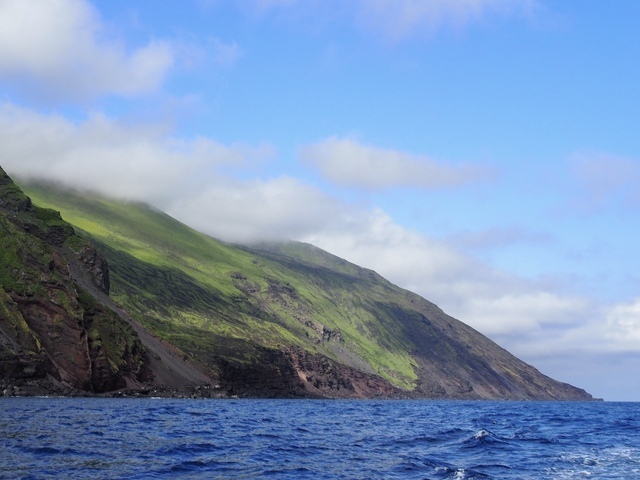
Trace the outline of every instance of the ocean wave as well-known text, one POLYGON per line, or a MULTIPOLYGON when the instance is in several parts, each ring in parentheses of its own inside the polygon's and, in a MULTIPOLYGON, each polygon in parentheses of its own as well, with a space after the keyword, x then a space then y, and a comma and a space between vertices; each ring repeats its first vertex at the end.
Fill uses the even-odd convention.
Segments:
POLYGON ((0 478, 182 478, 383 479, 559 479, 586 476, 593 478, 640 478, 640 404, 584 404, 496 402, 408 402, 261 401, 214 401, 103 399, 22 399, 0 399, 0 478))

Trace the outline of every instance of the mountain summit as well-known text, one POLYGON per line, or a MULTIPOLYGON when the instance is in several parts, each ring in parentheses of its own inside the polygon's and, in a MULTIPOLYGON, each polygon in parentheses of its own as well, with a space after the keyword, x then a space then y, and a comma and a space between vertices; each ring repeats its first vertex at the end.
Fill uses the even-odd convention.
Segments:
POLYGON ((227 244, 202 234, 146 205, 119 201, 44 183, 23 183, 24 193, 0 168, 0 376, 7 393, 43 390, 70 392, 173 392, 201 396, 231 396, 361 398, 381 397, 410 398, 592 400, 585 391, 547 377, 425 299, 396 286, 374 273, 305 243, 289 242, 243 246, 227 244))

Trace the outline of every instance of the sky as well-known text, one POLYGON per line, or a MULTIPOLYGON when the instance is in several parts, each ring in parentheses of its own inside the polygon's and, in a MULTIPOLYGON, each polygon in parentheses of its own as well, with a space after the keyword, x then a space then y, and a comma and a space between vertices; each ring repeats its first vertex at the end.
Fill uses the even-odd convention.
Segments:
POLYGON ((640 56, 639 1, 583 0, 0 0, 0 166, 18 178, 43 177, 124 199, 148 202, 204 233, 232 242, 292 239, 310 243, 378 273, 428 299, 551 377, 576 385, 605 400, 640 401, 640 221, 640 56))

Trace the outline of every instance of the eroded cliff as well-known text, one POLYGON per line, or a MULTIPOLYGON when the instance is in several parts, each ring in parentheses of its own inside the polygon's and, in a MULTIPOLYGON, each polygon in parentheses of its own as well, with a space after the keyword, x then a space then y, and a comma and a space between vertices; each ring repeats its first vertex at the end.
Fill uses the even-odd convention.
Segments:
POLYGON ((149 380, 150 373, 146 367, 145 350, 131 328, 120 320, 115 313, 103 307, 74 281, 69 272, 69 258, 83 266, 95 286, 107 294, 109 287, 107 263, 91 245, 76 236, 72 226, 62 220, 58 212, 35 206, 0 168, 0 353, 3 390, 9 388, 16 392, 38 391, 43 388, 56 392, 84 391, 89 392, 103 392, 126 387, 127 381, 142 382, 149 380))

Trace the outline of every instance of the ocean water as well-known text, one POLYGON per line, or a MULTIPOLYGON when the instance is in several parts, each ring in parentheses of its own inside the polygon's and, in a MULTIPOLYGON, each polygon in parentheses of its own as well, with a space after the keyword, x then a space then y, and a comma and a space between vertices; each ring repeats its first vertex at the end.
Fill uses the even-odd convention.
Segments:
POLYGON ((0 403, 0 479, 72 478, 103 479, 168 478, 249 479, 253 478, 314 479, 625 479, 640 478, 640 403, 468 402, 450 401, 215 400, 32 398, 1 398, 0 403))

